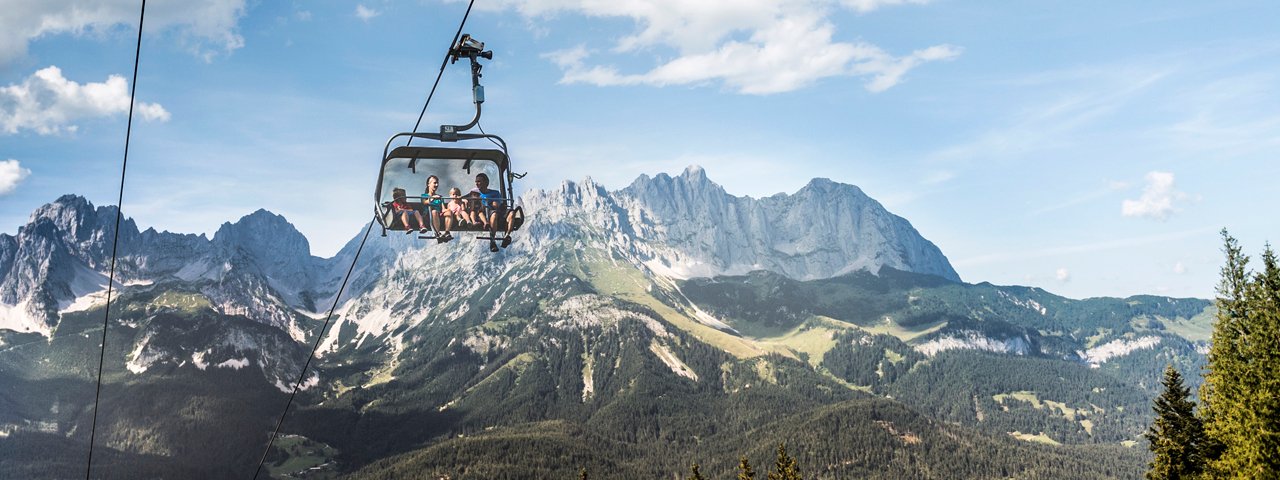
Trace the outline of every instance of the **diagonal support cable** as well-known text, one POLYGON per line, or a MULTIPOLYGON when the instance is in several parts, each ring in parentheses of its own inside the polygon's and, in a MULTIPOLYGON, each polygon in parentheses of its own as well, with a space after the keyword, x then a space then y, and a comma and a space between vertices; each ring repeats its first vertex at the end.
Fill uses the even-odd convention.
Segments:
POLYGON ((317 336, 310 354, 303 368, 269 441, 252 478, 257 479, 273 444, 279 433, 280 429, 297 394, 306 377, 306 374, 318 348, 323 339, 338 304, 357 263, 359 257, 372 230, 373 222, 371 221, 353 258, 348 271, 336 295, 326 320, 317 336))
POLYGON ((142 0, 141 5, 130 96, 130 106, 128 116, 123 160, 122 164, 113 238, 112 252, 106 298, 106 302, 100 347, 100 355, 97 374, 95 395, 89 443, 89 451, 86 469, 86 480, 90 478, 92 469, 94 444, 96 439, 96 426, 101 395, 102 375, 105 357, 105 350, 116 266, 123 201, 132 123, 138 74, 146 1, 142 0))
MULTIPOLYGON (((412 131, 412 133, 417 133, 429 105, 439 84, 450 57, 450 51, 457 43, 465 26, 467 20, 474 4, 475 0, 470 1, 453 39, 450 43, 445 55, 443 59, 436 78, 412 131)), ((414 137, 410 136, 405 146, 409 146, 412 142, 414 137)))
MULTIPOLYGON (((341 296, 348 282, 374 224, 370 222, 359 247, 353 259, 324 324, 321 329, 315 343, 278 422, 256 468, 252 478, 256 480, 260 474, 266 459, 277 437, 289 410, 305 378, 306 373, 332 318, 341 296)), ((442 62, 439 71, 414 127, 413 134, 417 132, 442 77, 449 58, 448 50, 442 62)), ((453 39, 449 45, 450 51, 457 42, 465 25, 474 4, 475 0, 470 1, 453 39)), ((413 137, 409 136, 406 146, 412 143, 413 137)))

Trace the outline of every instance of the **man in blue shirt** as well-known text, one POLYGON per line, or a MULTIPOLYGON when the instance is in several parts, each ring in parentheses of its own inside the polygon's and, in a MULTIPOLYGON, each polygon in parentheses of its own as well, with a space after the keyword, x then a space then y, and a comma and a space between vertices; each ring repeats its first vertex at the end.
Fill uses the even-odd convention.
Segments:
MULTIPOLYGON (((500 217, 505 220, 505 234, 501 246, 506 249, 512 242, 511 234, 513 223, 514 212, 508 211, 505 200, 499 191, 489 189, 489 177, 484 173, 478 173, 475 180, 477 187, 471 191, 480 194, 491 235, 496 237, 497 221, 500 217)), ((496 252, 498 248, 496 243, 491 238, 490 250, 496 252)))

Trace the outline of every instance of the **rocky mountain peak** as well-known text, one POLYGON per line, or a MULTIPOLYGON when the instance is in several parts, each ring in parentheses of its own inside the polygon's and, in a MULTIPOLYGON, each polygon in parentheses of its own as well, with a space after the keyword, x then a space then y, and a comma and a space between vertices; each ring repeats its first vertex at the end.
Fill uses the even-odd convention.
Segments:
POLYGON ((93 205, 85 198, 78 195, 66 194, 61 196, 54 201, 38 208, 30 215, 30 222, 34 222, 40 218, 72 220, 92 216, 95 212, 93 205))
POLYGON ((665 173, 659 173, 652 177, 642 174, 629 186, 624 189, 637 195, 651 194, 666 195, 675 195, 683 197, 688 197, 690 193, 701 194, 724 194, 723 187, 710 180, 701 166, 695 165, 689 165, 681 174, 674 177, 665 173))
POLYGON ((216 247, 238 247, 260 259, 305 258, 310 256, 309 241, 291 223, 282 216, 263 209, 259 209, 234 223, 227 222, 220 226, 212 240, 216 247))
MULTIPOLYGON (((100 207, 96 209, 87 199, 81 196, 68 194, 60 197, 53 202, 37 208, 29 217, 28 230, 42 224, 47 224, 46 228, 56 231, 58 235, 73 243, 88 240, 105 228, 114 228, 115 207, 100 207), (110 222, 104 221, 110 218, 110 222)), ((131 221, 125 223, 132 226, 131 221)))
POLYGON ((824 177, 817 177, 812 179, 796 193, 833 193, 850 194, 856 196, 866 197, 865 193, 855 185, 840 183, 824 177))
POLYGON ((686 167, 686 168, 679 177, 690 183, 704 183, 709 181, 704 168, 699 165, 694 164, 686 167))

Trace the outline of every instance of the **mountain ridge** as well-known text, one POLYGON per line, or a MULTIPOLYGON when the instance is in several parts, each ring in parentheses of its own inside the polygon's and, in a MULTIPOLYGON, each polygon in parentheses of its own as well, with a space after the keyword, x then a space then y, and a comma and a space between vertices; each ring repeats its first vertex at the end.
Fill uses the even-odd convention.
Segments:
MULTIPOLYGON (((580 183, 566 181, 558 191, 533 190, 523 198, 531 217, 524 240, 512 252, 531 252, 569 229, 598 228, 610 244, 653 272, 679 279, 768 270, 799 279, 826 278, 864 269, 875 272, 883 265, 960 280, 939 249, 921 236, 905 219, 891 214, 857 187, 816 178, 793 195, 780 194, 760 199, 730 196, 699 167, 692 166, 679 175, 642 175, 625 188, 610 192, 589 178, 580 183), (834 220, 809 222, 777 215, 779 204, 791 209, 834 220), (824 205, 822 198, 837 198, 833 205, 824 205)), ((318 300, 332 297, 355 238, 330 259, 312 256, 308 239, 281 215, 261 208, 233 222, 224 222, 213 236, 141 230, 130 217, 121 221, 117 276, 121 282, 154 280, 170 276, 186 280, 224 280, 245 269, 266 280, 285 306, 315 312, 318 300)), ((115 206, 95 207, 84 197, 65 195, 35 210, 17 235, 0 235, 0 303, 18 320, 6 322, 26 331, 48 332, 55 326, 58 312, 96 289, 104 288, 115 221, 115 206)), ((372 244, 367 260, 383 266, 411 245, 394 240, 389 248, 372 244)), ((289 323, 284 313, 250 308, 274 318, 274 323, 289 323)), ((357 289, 367 286, 374 278, 365 267, 364 282, 356 282, 357 289)))
MULTIPOLYGON (((1035 288, 968 284, 893 266, 911 259, 904 252, 933 245, 893 248, 890 239, 913 232, 854 188, 817 179, 795 194, 753 199, 728 196, 698 169, 639 181, 634 191, 609 191, 589 178, 523 198, 532 215, 512 247, 495 253, 465 236, 443 247, 402 234, 369 239, 342 298, 334 298, 361 240, 358 234, 330 259, 311 256, 305 238, 282 217, 262 209, 223 225, 213 237, 122 229, 121 280, 109 327, 104 388, 122 398, 172 390, 160 399, 108 406, 110 448, 141 455, 192 452, 191 435, 265 437, 313 342, 320 346, 284 432, 288 440, 271 455, 272 476, 314 468, 358 477, 382 475, 369 464, 412 469, 416 450, 438 451, 473 435, 526 456, 538 455, 546 439, 585 462, 653 473, 679 470, 684 457, 712 455, 726 470, 740 452, 759 456, 775 445, 756 436, 766 426, 826 417, 870 433, 861 447, 805 429, 786 430, 788 444, 811 445, 831 475, 913 476, 967 460, 929 453, 955 435, 937 419, 993 438, 973 454, 985 462, 963 475, 979 479, 987 469, 1095 479, 1139 470, 1140 454, 1126 454, 1103 466, 1082 461, 1063 471, 1049 465, 1073 450, 1040 450, 1024 444, 1024 437, 1114 450, 1139 437, 1149 412, 1150 385, 1142 383, 1169 362, 1193 366, 1200 360, 1208 302, 1149 297, 1075 302, 1035 288), (829 239, 796 255, 768 255, 792 233, 758 229, 785 201, 795 208, 831 208, 847 225, 795 225, 837 233, 860 217, 885 248, 881 257, 829 239), (544 435, 542 426, 555 424, 606 440, 598 446, 544 435), (940 443, 912 451, 909 461, 888 461, 912 437, 940 443), (668 275, 681 262, 704 267, 708 277, 668 275), (724 237, 745 246, 726 258, 713 246, 724 237), (187 415, 210 406, 237 419, 233 426, 216 416, 187 415), (864 255, 883 264, 839 273, 864 255), (762 269, 729 276, 758 262, 790 273, 762 269), (335 303, 337 312, 322 334, 321 321, 335 303), (845 260, 814 269, 826 254, 845 260), (623 465, 634 453, 651 463, 623 465), (607 443, 612 453, 584 455, 607 443), (722 220, 724 228, 693 228, 722 220)), ((104 309, 100 299, 72 288, 103 286, 101 244, 115 213, 68 196, 16 236, 0 236, 0 271, 34 272, 43 278, 0 277, 0 288, 28 288, 26 301, 49 301, 58 320, 26 333, 0 326, 0 403, 19 406, 0 413, 0 435, 46 433, 79 440, 91 388, 104 309)), ((244 444, 178 458, 173 468, 253 462, 262 451, 244 444)), ((458 472, 491 459, 473 451, 455 458, 458 472)))

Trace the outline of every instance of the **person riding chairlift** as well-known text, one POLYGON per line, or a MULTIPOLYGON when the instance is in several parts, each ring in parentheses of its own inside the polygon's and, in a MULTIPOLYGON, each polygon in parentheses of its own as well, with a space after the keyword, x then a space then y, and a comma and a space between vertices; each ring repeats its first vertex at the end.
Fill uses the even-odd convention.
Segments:
POLYGON ((436 193, 439 185, 439 178, 435 175, 429 175, 426 181, 426 192, 421 196, 433 229, 436 229, 436 237, 437 243, 444 243, 449 241, 453 238, 450 232, 453 222, 453 217, 444 207, 444 200, 442 196, 436 193))
POLYGON ((409 222, 409 213, 412 212, 417 221, 421 233, 426 234, 429 230, 425 223, 421 214, 416 207, 407 202, 406 190, 397 187, 392 190, 393 195, 392 208, 394 212, 398 213, 406 234, 411 234, 415 232, 415 229, 411 228, 409 222))
MULTIPOLYGON (((485 173, 479 173, 475 180, 477 189, 472 189, 472 193, 478 193, 483 204, 488 229, 492 237, 496 236, 497 222, 500 218, 505 220, 505 234, 501 244, 502 248, 507 248, 512 242, 511 234, 515 212, 507 210, 505 202, 501 192, 489 189, 489 178, 485 173)), ((499 248, 491 237, 490 250, 496 252, 499 248)))

